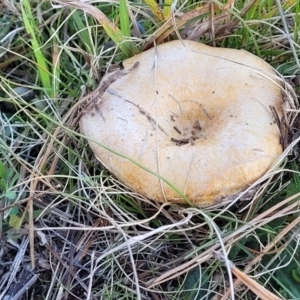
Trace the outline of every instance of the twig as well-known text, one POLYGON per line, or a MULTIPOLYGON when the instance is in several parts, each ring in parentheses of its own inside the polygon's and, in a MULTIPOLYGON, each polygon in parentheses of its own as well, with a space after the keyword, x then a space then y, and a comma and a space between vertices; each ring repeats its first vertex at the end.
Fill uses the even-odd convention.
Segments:
POLYGON ((101 85, 97 96, 98 100, 97 103, 98 105, 101 100, 102 95, 106 92, 107 88, 113 83, 122 77, 123 77, 130 73, 135 69, 138 67, 139 63, 137 60, 131 68, 126 70, 121 68, 116 72, 108 77, 101 85))
POLYGON ((285 121, 283 116, 282 120, 280 120, 276 110, 274 106, 270 106, 271 111, 278 127, 280 132, 281 137, 280 138, 280 142, 284 150, 287 148, 288 144, 288 135, 289 131, 288 126, 285 121))

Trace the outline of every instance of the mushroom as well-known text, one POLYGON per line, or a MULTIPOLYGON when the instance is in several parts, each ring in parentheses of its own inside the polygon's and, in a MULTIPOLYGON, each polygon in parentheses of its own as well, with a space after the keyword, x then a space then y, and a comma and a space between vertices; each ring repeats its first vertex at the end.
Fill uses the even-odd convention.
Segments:
MULTIPOLYGON (((222 202, 223 200, 244 190, 266 173, 276 161, 283 151, 280 141, 280 132, 270 108, 275 109, 280 119, 282 115, 282 107, 281 80, 269 65, 261 59, 245 51, 232 49, 214 48, 196 42, 184 40, 165 43, 124 61, 124 67, 126 71, 139 62, 138 67, 112 83, 94 105, 90 105, 83 114, 80 121, 81 130, 89 139, 89 143, 98 160, 118 178, 132 190, 154 200, 161 202, 167 201, 181 203, 186 202, 173 188, 160 178, 165 178, 180 191, 196 206, 203 207, 222 202)), ((105 76, 102 82, 108 81, 116 72, 105 76)))

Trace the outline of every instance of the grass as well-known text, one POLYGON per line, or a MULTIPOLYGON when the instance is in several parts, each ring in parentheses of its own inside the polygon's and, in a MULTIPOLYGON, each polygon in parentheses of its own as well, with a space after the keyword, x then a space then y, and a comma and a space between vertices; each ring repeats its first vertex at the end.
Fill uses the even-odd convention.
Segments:
POLYGON ((234 1, 213 1, 209 2, 193 0, 181 1, 128 0, 99 2, 31 1, 19 1, 1 2, 0 63, 0 223, 1 227, 0 254, 0 298, 11 295, 19 299, 172 299, 224 299, 273 299, 274 295, 283 299, 300 299, 299 214, 300 186, 298 144, 299 121, 297 107, 291 117, 296 116, 290 137, 293 143, 285 152, 279 164, 261 180, 250 201, 236 201, 231 205, 201 209, 187 206, 180 207, 156 203, 128 190, 96 161, 84 137, 79 133, 78 118, 80 111, 90 92, 96 90, 103 74, 109 67, 158 43, 177 38, 178 32, 183 38, 197 40, 209 45, 247 50, 267 61, 290 83, 298 97, 300 92, 299 0, 234 1))

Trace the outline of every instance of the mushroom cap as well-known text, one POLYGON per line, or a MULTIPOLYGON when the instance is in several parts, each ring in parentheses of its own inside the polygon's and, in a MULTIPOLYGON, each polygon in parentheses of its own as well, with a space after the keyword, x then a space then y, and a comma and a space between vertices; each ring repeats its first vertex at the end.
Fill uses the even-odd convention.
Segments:
POLYGON ((124 69, 129 69, 138 61, 138 67, 109 86, 95 107, 86 111, 81 117, 80 124, 82 132, 91 139, 89 143, 96 156, 108 169, 132 190, 154 200, 162 202, 169 201, 179 203, 186 202, 170 186, 157 177, 126 158, 122 157, 102 147, 103 145, 127 157, 167 179, 188 198, 196 206, 203 207, 222 202, 224 198, 237 194, 247 188, 265 173, 274 163, 283 150, 280 141, 280 132, 269 106, 274 106, 280 118, 282 114, 281 80, 269 65, 261 59, 247 52, 240 50, 209 47, 200 43, 185 40, 165 43, 124 61, 124 69))

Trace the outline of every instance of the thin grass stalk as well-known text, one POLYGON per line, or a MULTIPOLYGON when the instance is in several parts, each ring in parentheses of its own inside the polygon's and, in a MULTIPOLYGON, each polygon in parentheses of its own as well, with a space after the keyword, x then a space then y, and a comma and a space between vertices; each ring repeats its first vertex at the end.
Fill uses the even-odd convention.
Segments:
POLYGON ((246 287, 253 291, 258 297, 264 300, 281 300, 283 299, 276 296, 276 295, 269 291, 257 282, 244 273, 234 266, 232 266, 231 269, 232 273, 242 282, 246 285, 246 287))
POLYGON ((44 89, 49 96, 53 98, 53 93, 50 75, 47 64, 47 61, 41 49, 42 46, 39 41, 37 33, 38 31, 37 24, 35 24, 34 18, 32 13, 30 4, 28 0, 24 0, 22 3, 21 8, 22 15, 27 33, 29 34, 32 48, 37 64, 37 68, 40 80, 42 83, 44 89))
POLYGON ((87 27, 83 22, 81 18, 80 12, 77 10, 75 10, 72 15, 72 19, 73 19, 77 27, 77 29, 81 38, 81 39, 89 52, 93 49, 93 45, 92 45, 89 33, 86 27, 87 27))
POLYGON ((114 42, 120 49, 123 53, 125 57, 130 57, 134 55, 139 53, 139 51, 132 41, 127 38, 122 32, 114 23, 110 21, 106 15, 95 6, 91 5, 87 3, 76 1, 65 2, 58 0, 54 0, 63 6, 68 7, 72 7, 78 9, 80 9, 85 12, 93 16, 103 27, 106 33, 114 42))
POLYGON ((283 11, 281 2, 278 0, 276 0, 277 6, 278 6, 278 10, 280 14, 284 29, 284 31, 289 42, 290 47, 294 56, 294 59, 298 67, 298 70, 300 70, 300 62, 298 56, 299 55, 296 50, 295 48, 294 41, 293 41, 289 32, 289 29, 286 21, 285 16, 283 11))

